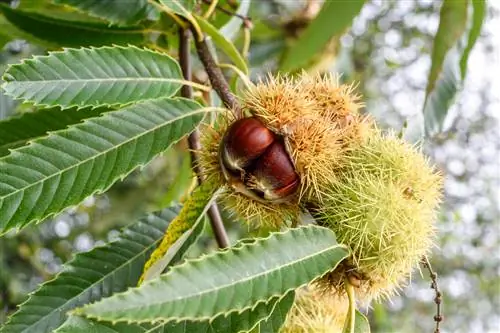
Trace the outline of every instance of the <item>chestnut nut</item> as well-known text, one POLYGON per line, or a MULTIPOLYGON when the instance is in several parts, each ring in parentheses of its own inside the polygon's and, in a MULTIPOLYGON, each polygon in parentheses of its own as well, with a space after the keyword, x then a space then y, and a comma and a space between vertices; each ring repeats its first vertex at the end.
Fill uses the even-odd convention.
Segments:
POLYGON ((235 190, 261 202, 286 202, 295 194, 299 186, 299 177, 295 171, 294 165, 285 148, 283 138, 269 130, 261 121, 254 117, 250 117, 237 120, 227 129, 220 146, 219 159, 224 176, 235 190))

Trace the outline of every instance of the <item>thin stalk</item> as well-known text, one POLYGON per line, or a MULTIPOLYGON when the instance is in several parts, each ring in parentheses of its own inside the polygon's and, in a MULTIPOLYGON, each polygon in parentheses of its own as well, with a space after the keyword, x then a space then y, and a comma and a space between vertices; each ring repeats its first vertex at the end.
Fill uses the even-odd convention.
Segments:
POLYGON ((437 279, 438 279, 437 273, 435 273, 433 269, 427 256, 423 256, 421 262, 423 266, 427 269, 429 273, 429 277, 431 278, 431 288, 434 289, 435 295, 434 302, 436 305, 436 314, 434 315, 435 327, 434 333, 440 333, 440 324, 443 319, 441 308, 442 298, 442 293, 439 287, 437 279))
POLYGON ((212 15, 216 8, 218 4, 218 0, 213 0, 209 5, 209 7, 203 16, 205 19, 209 19, 211 15, 212 15))
MULTIPOLYGON (((190 31, 181 27, 179 30, 179 60, 182 72, 185 80, 190 81, 192 76, 192 72, 190 58, 190 31)), ((216 203, 214 202, 210 207, 207 213, 218 245, 221 248, 229 247, 230 243, 218 208, 216 203)), ((203 172, 199 165, 199 157, 197 152, 201 150, 200 138, 200 134, 198 130, 196 130, 188 136, 188 141, 191 157, 191 163, 199 184, 204 180, 203 172)), ((191 86, 185 85, 181 88, 181 96, 188 98, 193 98, 193 90, 191 86)))
POLYGON ((348 317, 349 322, 347 323, 349 328, 350 329, 346 332, 353 333, 354 333, 355 325, 355 312, 356 308, 355 303, 355 292, 354 287, 346 278, 345 283, 345 288, 348 298, 349 302, 348 317))

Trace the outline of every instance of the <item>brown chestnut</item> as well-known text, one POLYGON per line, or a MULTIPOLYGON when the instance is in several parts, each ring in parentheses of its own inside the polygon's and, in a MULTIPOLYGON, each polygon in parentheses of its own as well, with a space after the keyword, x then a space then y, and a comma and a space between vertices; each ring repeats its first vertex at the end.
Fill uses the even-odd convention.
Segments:
POLYGON ((265 151, 274 141, 274 133, 267 129, 257 118, 244 118, 238 120, 231 125, 224 136, 224 147, 221 151, 225 165, 230 171, 240 171, 247 167, 257 158, 262 155, 265 151))
POLYGON ((294 165, 287 152, 282 138, 267 128, 261 121, 254 117, 237 120, 227 130, 221 143, 219 159, 225 177, 235 190, 261 202, 283 202, 289 200, 296 192, 299 186, 299 177, 295 171, 294 165))

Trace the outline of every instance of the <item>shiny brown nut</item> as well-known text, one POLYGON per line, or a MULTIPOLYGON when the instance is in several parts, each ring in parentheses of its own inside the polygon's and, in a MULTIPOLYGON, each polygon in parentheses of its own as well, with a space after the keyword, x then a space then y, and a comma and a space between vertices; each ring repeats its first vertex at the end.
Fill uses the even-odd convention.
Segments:
POLYGON ((258 119, 252 117, 238 120, 229 127, 225 134, 221 144, 219 160, 226 179, 236 191, 262 202, 281 202, 289 200, 296 192, 299 186, 299 177, 296 172, 292 161, 284 146, 283 139, 271 131, 258 119))
POLYGON ((268 129, 257 119, 253 118, 245 118, 238 120, 232 124, 225 134, 223 148, 221 151, 226 168, 232 171, 242 170, 247 167, 257 158, 263 154, 266 150, 275 140, 275 134, 268 129))
POLYGON ((252 181, 256 191, 262 191, 264 199, 271 200, 277 200, 281 198, 285 198, 295 193, 299 184, 299 177, 296 173, 292 162, 281 140, 275 140, 274 142, 259 159, 257 159, 250 173, 253 177, 252 181))

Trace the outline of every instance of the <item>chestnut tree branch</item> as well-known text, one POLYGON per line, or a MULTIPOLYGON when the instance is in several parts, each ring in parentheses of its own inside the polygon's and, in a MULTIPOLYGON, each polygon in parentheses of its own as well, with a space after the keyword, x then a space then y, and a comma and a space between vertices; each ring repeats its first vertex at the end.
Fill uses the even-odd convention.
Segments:
POLYGON ((195 44, 198 56, 206 71, 212 86, 226 107, 232 110, 236 119, 241 118, 242 114, 241 108, 238 101, 231 91, 228 83, 221 70, 216 63, 209 48, 205 38, 200 41, 195 38, 195 44))
MULTIPOLYGON (((179 29, 179 60, 182 72, 185 80, 191 80, 192 73, 191 73, 190 50, 190 31, 181 27, 179 29)), ((217 205, 215 201, 210 207, 207 213, 217 242, 220 248, 224 248, 229 247, 230 243, 217 205)), ((199 157, 197 152, 201 149, 200 138, 200 134, 197 129, 188 136, 188 141, 191 157, 191 162, 199 184, 204 180, 203 170, 201 170, 199 163, 199 157)), ((192 86, 183 85, 181 89, 181 96, 188 98, 193 98, 192 86)))

